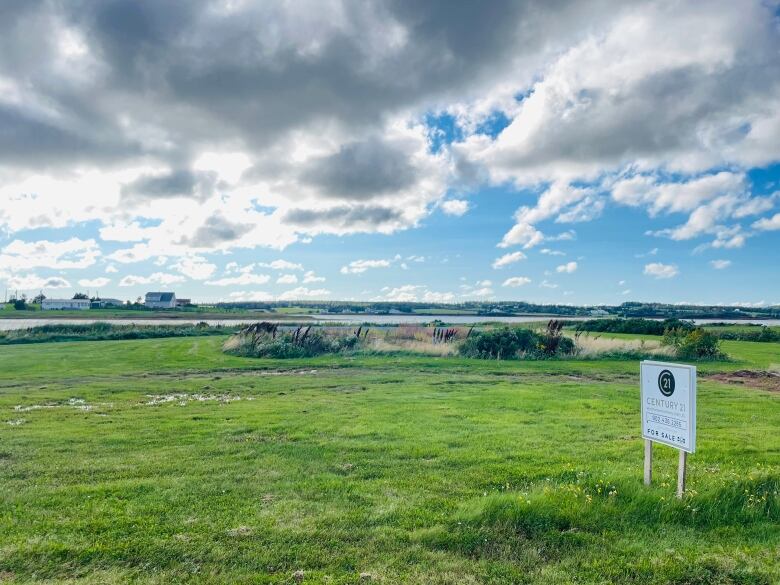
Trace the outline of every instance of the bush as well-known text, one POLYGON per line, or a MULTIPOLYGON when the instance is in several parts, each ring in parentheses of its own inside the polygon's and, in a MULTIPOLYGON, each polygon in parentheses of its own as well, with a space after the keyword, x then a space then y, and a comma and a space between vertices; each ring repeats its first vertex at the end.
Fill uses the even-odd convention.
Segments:
POLYGON ((626 333, 650 335, 663 335, 665 331, 670 329, 690 331, 694 329, 693 323, 689 321, 685 321, 677 319, 666 319, 662 321, 649 319, 637 318, 621 319, 623 318, 613 318, 609 319, 597 319, 585 321, 577 324, 576 329, 578 331, 621 333, 626 333))
POLYGON ((725 356, 720 349, 720 341, 716 335, 701 328, 697 328, 691 331, 675 329, 670 329, 665 332, 662 341, 663 345, 675 347, 675 356, 680 359, 687 359, 691 360, 702 359, 723 359, 725 356))
POLYGON ((547 334, 540 334, 525 328, 506 328, 473 334, 460 345, 459 350, 460 356, 482 359, 514 359, 551 357, 557 355, 571 355, 574 351, 574 344, 572 340, 561 335, 559 330, 555 333, 551 333, 549 325, 547 334))
POLYGON ((15 310, 26 310, 27 308, 27 304, 25 299, 17 299, 13 301, 13 305, 15 310))
POLYGON ((715 335, 720 339, 725 340, 750 341, 755 342, 780 342, 780 332, 765 326, 761 326, 754 330, 715 331, 715 335))

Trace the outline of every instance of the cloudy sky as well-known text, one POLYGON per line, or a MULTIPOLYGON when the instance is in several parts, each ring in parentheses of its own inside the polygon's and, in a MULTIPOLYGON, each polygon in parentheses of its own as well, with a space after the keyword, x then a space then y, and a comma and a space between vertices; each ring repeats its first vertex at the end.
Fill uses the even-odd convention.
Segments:
POLYGON ((0 286, 57 298, 85 290, 128 300, 150 290, 169 290, 199 300, 334 299, 457 301, 489 298, 571 303, 619 303, 627 300, 780 304, 780 8, 772 1, 675 2, 569 1, 418 2, 414 0, 254 2, 239 0, 6 0, 0 3, 0 286))

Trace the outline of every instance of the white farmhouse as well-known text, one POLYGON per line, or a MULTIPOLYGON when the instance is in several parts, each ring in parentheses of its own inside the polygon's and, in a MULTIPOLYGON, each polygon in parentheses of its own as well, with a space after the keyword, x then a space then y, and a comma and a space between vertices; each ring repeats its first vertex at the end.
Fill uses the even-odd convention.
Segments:
POLYGON ((88 299, 47 299, 42 300, 41 307, 42 310, 89 310, 91 306, 91 301, 88 299))
POLYGON ((145 306, 151 308, 161 308, 165 309, 172 308, 176 308, 176 297, 174 292, 148 292, 145 296, 145 306))

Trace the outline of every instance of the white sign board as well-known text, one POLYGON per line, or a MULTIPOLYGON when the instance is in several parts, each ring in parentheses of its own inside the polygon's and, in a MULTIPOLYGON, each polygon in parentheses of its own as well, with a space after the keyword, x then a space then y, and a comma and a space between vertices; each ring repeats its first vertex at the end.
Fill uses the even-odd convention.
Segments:
POLYGON ((648 361, 642 361, 641 366, 641 397, 642 437, 652 441, 669 445, 690 453, 695 452, 696 432, 696 366, 648 361))

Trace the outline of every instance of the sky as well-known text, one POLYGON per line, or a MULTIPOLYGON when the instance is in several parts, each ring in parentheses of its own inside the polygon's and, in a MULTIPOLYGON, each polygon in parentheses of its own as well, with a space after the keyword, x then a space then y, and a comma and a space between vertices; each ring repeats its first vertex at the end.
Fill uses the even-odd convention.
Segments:
POLYGON ((767 306, 780 304, 780 10, 775 1, 560 1, 498 0, 488 3, 414 0, 257 2, 241 0, 6 0, 0 4, 0 288, 67 299, 77 292, 133 300, 151 290, 170 290, 197 301, 337 300, 455 302, 490 299, 573 304, 616 304, 629 301, 767 306))

